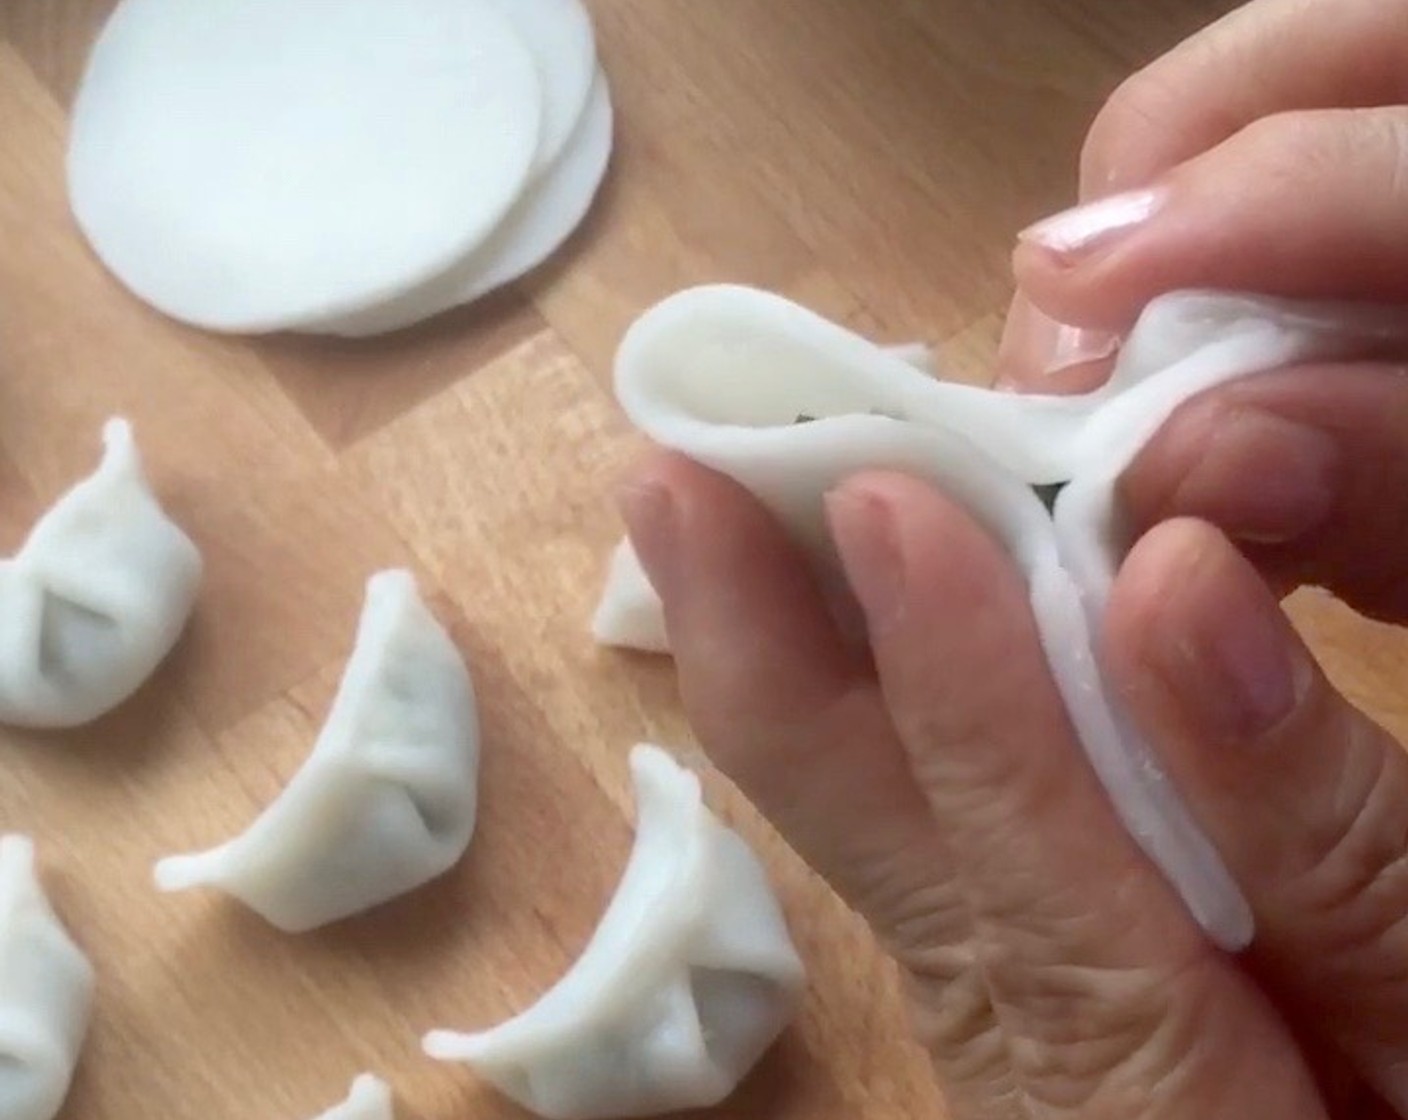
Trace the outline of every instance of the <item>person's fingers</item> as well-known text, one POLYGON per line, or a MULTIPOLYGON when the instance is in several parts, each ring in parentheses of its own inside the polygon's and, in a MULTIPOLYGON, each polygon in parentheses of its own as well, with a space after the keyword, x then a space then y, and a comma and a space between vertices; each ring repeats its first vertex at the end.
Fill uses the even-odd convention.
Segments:
POLYGON ((668 633, 690 722, 705 750, 795 848, 865 918, 911 975, 917 1029, 934 1056, 957 1120, 1011 1120, 1010 1065, 981 972, 971 958, 972 925, 931 815, 884 709, 867 654, 843 642, 797 550, 760 505, 733 481, 675 455, 654 453, 625 486, 621 502, 633 544, 665 606, 668 633))
POLYGON ((1408 758, 1396 742, 1334 691, 1254 570, 1213 526, 1189 519, 1163 523, 1141 539, 1120 572, 1109 608, 1106 657, 1138 722, 1160 748, 1170 772, 1245 890, 1256 914, 1259 934, 1252 950, 1261 979, 1315 1031, 1344 1052, 1401 1114, 1408 1117, 1408 758))
POLYGON ((1092 390, 1108 378, 1120 340, 1114 334, 1065 326, 1048 317, 1019 292, 1013 300, 1006 319, 997 355, 996 388, 1047 393, 1078 393, 1092 390))
POLYGON ((1085 201, 1149 184, 1166 171, 1218 145, 1255 120, 1283 112, 1321 108, 1374 107, 1408 102, 1408 3, 1403 0, 1257 0, 1216 21, 1125 81, 1106 102, 1087 135, 1081 158, 1081 199, 1085 201))
POLYGON ((1214 149, 1183 164, 1147 187, 1099 200, 1037 223, 1022 234, 1012 260, 1019 285, 1028 298, 1059 323, 1124 332, 1153 298, 1170 290, 1193 288, 1231 289, 1294 297, 1393 302, 1408 301, 1408 107, 1378 109, 1304 112, 1262 118, 1214 149))
POLYGON ((852 478, 828 496, 829 523, 849 580, 863 607, 882 689, 916 776, 949 845, 978 925, 978 950, 1011 1050, 1028 1117, 1104 1116, 1324 1118, 1316 1084, 1279 1019, 1240 968, 1208 945, 1164 882, 1121 828, 1079 749, 1043 658, 1022 581, 1009 558, 969 515, 922 482, 887 472, 852 478))
POLYGON ((1297 368, 1250 378, 1194 399, 1176 411, 1120 480, 1120 498, 1137 531, 1176 516, 1194 516, 1213 523, 1235 540, 1267 578, 1284 591, 1304 583, 1329 587, 1361 612, 1386 620, 1408 622, 1408 582, 1403 579, 1403 557, 1408 554, 1408 366, 1364 365, 1297 368))

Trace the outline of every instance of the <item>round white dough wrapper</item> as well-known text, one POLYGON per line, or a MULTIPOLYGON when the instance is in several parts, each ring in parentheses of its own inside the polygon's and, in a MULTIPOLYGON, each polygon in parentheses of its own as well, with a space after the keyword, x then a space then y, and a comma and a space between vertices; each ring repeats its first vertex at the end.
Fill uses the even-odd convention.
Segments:
POLYGON ((411 292, 378 307, 304 328, 308 332, 353 337, 364 337, 403 329, 473 300, 524 275, 543 262, 568 239, 585 217, 608 168, 613 138, 613 111, 605 76, 598 73, 588 105, 576 131, 556 163, 522 197, 487 241, 446 273, 411 292))
POLYGON ((214 330, 261 333, 385 302, 451 266, 493 231, 526 184, 538 144, 542 97, 533 59, 511 23, 492 3, 457 0, 122 0, 97 40, 75 102, 68 163, 70 197, 76 219, 101 260, 133 293, 173 318, 214 330))
POLYGON ((597 67, 595 36, 589 13, 581 0, 486 0, 509 19, 525 44, 536 65, 543 98, 542 124, 534 164, 535 172, 542 172, 555 161, 573 133, 588 101, 597 67))

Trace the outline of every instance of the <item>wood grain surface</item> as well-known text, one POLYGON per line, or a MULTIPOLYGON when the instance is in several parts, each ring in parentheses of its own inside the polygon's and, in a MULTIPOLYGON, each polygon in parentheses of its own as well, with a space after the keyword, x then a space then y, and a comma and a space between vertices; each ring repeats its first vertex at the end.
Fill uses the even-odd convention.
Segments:
MULTIPOLYGON (((62 183, 66 107, 109 0, 0 0, 0 550, 14 547, 33 518, 97 460, 100 421, 115 412, 132 418, 159 495, 206 552, 209 574, 190 632, 150 685, 112 717, 71 735, 0 732, 0 825, 35 834, 51 894, 101 974, 96 1017, 65 1120, 300 1120, 342 1097, 353 1074, 369 1068, 393 1081, 405 1120, 519 1116, 462 1070, 422 1059, 417 1039, 430 1026, 482 1027, 530 1003, 576 956, 610 895, 630 845, 632 808, 624 756, 642 738, 690 750, 668 663, 595 650, 585 630, 609 546, 620 534, 609 491, 637 445, 608 394, 610 359, 624 326, 651 302, 686 284, 729 279, 772 287, 883 339, 941 342, 960 377, 985 378, 1010 286, 1005 262, 1015 229, 1069 201, 1080 134, 1101 100, 1124 74, 1231 5, 1222 0, 598 0, 592 5, 619 112, 615 168, 592 217, 564 255, 512 291, 399 337, 356 344, 210 337, 172 324, 136 303, 101 270, 73 230, 62 183), (366 576, 393 564, 413 567, 473 664, 485 723, 481 818, 476 842, 456 871, 412 895, 318 934, 286 937, 210 893, 159 897, 149 883, 154 858, 231 836, 274 796, 305 756, 347 655, 366 576)), ((700 759, 711 800, 766 854, 813 977, 805 1014, 720 1117, 943 1117, 926 1057, 910 1043, 894 972, 865 930, 700 759)), ((1408 643, 1319 596, 1301 596, 1294 612, 1349 695, 1404 735, 1408 643)))

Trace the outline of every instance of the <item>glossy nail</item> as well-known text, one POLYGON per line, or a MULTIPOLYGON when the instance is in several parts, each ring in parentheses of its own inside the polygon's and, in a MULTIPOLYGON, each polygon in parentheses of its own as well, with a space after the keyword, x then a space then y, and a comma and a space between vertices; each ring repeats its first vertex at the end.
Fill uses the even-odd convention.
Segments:
POLYGON ((1104 379, 1108 371, 1104 363, 1118 352, 1120 337, 1112 332, 1081 328, 1061 323, 1041 311, 1021 292, 1014 299, 1005 323, 998 353, 998 388, 1028 388, 1040 391, 1047 389, 1060 392, 1079 391, 1093 387, 1104 379), (1042 383, 1065 370, 1101 363, 1089 376, 1076 379, 1057 379, 1055 384, 1048 386, 1042 383))
POLYGON ((1141 226, 1156 214, 1164 202, 1165 192, 1156 188, 1139 190, 1110 196, 1057 214, 1038 222, 1019 234, 1019 241, 1040 246, 1064 258, 1075 258, 1110 245, 1121 236, 1141 226))
POLYGON ((828 524, 848 582, 863 611, 868 632, 873 637, 892 628, 901 616, 904 602, 905 575, 893 511, 887 499, 867 488, 864 483, 849 483, 827 493, 825 502, 828 524))

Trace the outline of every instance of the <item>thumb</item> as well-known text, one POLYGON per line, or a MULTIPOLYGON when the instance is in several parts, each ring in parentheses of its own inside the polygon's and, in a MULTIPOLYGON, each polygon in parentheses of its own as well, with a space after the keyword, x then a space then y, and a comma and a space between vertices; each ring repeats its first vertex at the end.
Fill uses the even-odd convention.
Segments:
POLYGON ((1274 995, 1308 1030, 1351 1059, 1359 1071, 1403 1115, 1408 1117, 1408 757, 1393 739, 1334 691, 1254 570, 1218 531, 1200 521, 1168 521, 1145 536, 1126 561, 1111 599, 1106 652, 1110 669, 1123 688, 1133 718, 1160 748, 1168 769, 1249 897, 1260 927, 1250 962, 1274 995))
POLYGON ((1147 303, 1159 294, 1182 288, 1221 288, 1292 297, 1408 301, 1408 106, 1388 108, 1287 113, 1262 118, 1208 152, 1176 167, 1148 187, 1095 201, 1036 224, 1021 235, 1013 263, 1020 288, 1045 313, 1061 323, 1119 331, 1127 329, 1147 303))

